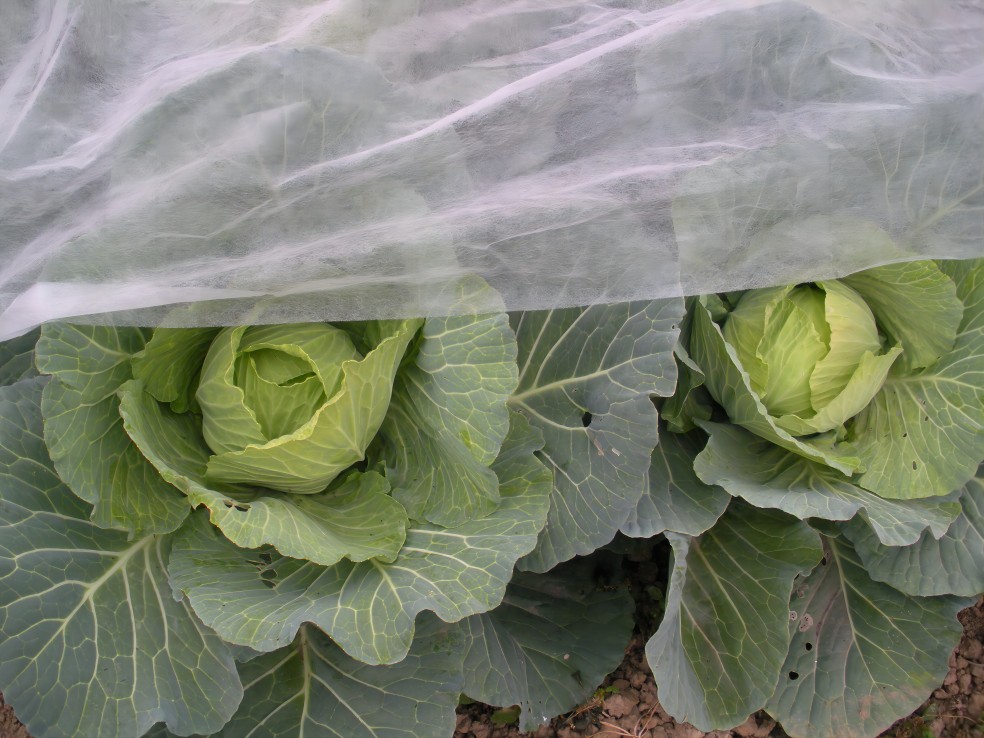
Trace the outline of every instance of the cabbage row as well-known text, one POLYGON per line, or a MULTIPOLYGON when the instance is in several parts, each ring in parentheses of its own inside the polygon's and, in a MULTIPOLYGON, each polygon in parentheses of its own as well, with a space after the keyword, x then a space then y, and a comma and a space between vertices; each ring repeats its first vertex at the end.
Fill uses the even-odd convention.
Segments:
POLYGON ((579 704, 620 661, 631 631, 633 603, 626 590, 596 582, 592 554, 621 536, 668 539, 674 556, 661 623, 645 649, 667 712, 704 730, 732 727, 764 708, 793 736, 871 736, 914 709, 942 678, 961 631, 955 615, 984 589, 984 261, 893 263, 836 280, 687 298, 511 314, 468 309, 496 303, 492 289, 476 278, 456 284, 451 317, 354 323, 270 325, 185 329, 55 324, 0 345, 0 692, 35 736, 451 736, 460 695, 497 705, 517 705, 526 730, 579 704))

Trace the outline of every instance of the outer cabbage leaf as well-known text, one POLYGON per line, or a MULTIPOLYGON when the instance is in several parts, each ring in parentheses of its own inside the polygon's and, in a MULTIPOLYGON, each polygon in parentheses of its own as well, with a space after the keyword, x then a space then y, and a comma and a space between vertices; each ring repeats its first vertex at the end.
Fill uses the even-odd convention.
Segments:
POLYGON ((501 600, 517 559, 531 550, 546 520, 551 484, 550 471, 533 456, 542 445, 542 437, 520 416, 513 414, 509 433, 492 468, 500 480, 501 505, 493 514, 449 529, 422 523, 408 529, 406 542, 395 561, 386 563, 373 559, 359 563, 344 561, 328 568, 290 558, 237 548, 215 530, 203 516, 195 515, 176 540, 169 569, 175 585, 187 595, 196 612, 227 641, 268 652, 291 642, 302 623, 311 622, 326 632, 349 654, 365 663, 393 663, 403 658, 413 637, 415 615, 429 609, 449 623, 495 607, 501 600))
POLYGON ((160 404, 144 390, 141 382, 133 379, 121 388, 121 412, 129 436, 165 479, 187 494, 189 504, 207 506, 212 522, 232 541, 245 549, 270 544, 284 555, 329 566, 344 558, 361 561, 374 557, 392 561, 404 542, 407 516, 401 505, 390 497, 388 482, 378 474, 352 474, 320 494, 294 495, 268 490, 251 491, 207 482, 205 471, 209 456, 196 415, 177 414, 160 404))
POLYGON ((449 736, 454 732, 455 712, 461 688, 461 635, 433 616, 424 615, 417 626, 417 634, 406 658, 397 664, 372 667, 351 658, 315 627, 302 625, 293 644, 249 661, 238 667, 246 690, 241 708, 216 738, 249 738, 261 735, 270 738, 295 738, 306 735, 343 738, 415 738, 419 736, 449 736))
POLYGON ((545 443, 541 457, 554 473, 554 489, 548 524, 541 535, 536 551, 521 563, 522 568, 542 572, 578 554, 586 554, 609 542, 637 505, 645 490, 650 458, 658 437, 657 414, 649 395, 672 395, 677 376, 672 351, 683 315, 683 300, 667 300, 515 314, 511 318, 519 345, 520 384, 508 403, 542 431, 545 443))
POLYGON ((962 630, 955 614, 970 602, 953 597, 913 598, 870 578, 847 540, 826 537, 824 563, 798 584, 789 604, 791 641, 779 684, 766 708, 793 738, 861 737, 879 734, 896 720, 916 709, 947 672, 947 654, 956 646, 962 630))
POLYGON ((693 536, 701 534, 715 523, 727 507, 730 497, 721 487, 704 483, 694 472, 694 459, 705 446, 705 435, 699 431, 692 431, 685 435, 667 432, 661 425, 660 442, 653 451, 646 492, 621 528, 622 532, 631 537, 646 538, 668 531, 693 536))
POLYGON ((41 391, 44 379, 30 379, 0 389, 0 633, 0 689, 32 734, 55 737, 87 735, 141 736, 156 722, 164 720, 177 734, 211 733, 223 726, 238 706, 243 692, 227 645, 198 621, 187 602, 174 601, 166 574, 169 539, 153 535, 128 541, 124 532, 102 529, 89 521, 90 507, 62 485, 49 459, 42 436, 41 391))
POLYGON ((695 471, 704 482, 721 486, 732 495, 739 496, 756 506, 780 509, 801 519, 812 517, 837 521, 850 519, 859 513, 885 545, 904 546, 915 542, 926 528, 935 536, 942 535, 961 511, 956 500, 941 498, 922 500, 887 500, 858 486, 852 478, 844 476, 834 469, 787 451, 734 426, 714 424, 705 424, 711 436, 704 450, 696 458, 695 471))
POLYGON ((142 350, 136 353, 130 361, 134 378, 143 380, 147 391, 160 402, 169 402, 175 412, 185 412, 192 408, 202 365, 212 341, 220 331, 212 328, 193 329, 183 328, 179 329, 157 328, 142 350))
POLYGON ((460 627, 468 636, 462 691, 468 696, 489 704, 502 706, 521 705, 520 731, 534 730, 540 724, 584 702, 599 684, 621 661, 633 627, 633 600, 625 589, 603 590, 596 587, 592 576, 594 563, 589 559, 573 561, 544 574, 518 573, 509 584, 502 604, 487 613, 472 616, 460 622, 460 627))
MULTIPOLYGON (((965 262, 942 262, 941 267, 956 286, 957 297, 964 306, 962 319, 952 349, 930 367, 917 372, 893 374, 869 405, 855 418, 851 430, 851 443, 864 465, 859 484, 886 498, 909 499, 946 495, 972 478, 984 454, 984 259, 965 262)), ((926 317, 911 315, 912 330, 922 334, 936 331, 931 310, 926 317)))
POLYGON ((40 335, 40 328, 17 338, 0 343, 0 386, 12 384, 22 379, 26 379, 38 375, 35 365, 34 354, 35 345, 40 335))
POLYGON ((876 317, 879 327, 904 349, 900 362, 902 368, 909 371, 930 366, 952 349, 964 310, 952 281, 931 260, 890 264, 870 269, 845 277, 842 282, 860 293, 876 317))
POLYGON ((818 535, 804 523, 782 513, 740 505, 731 507, 713 527, 697 539, 668 534, 674 551, 674 563, 664 617, 656 634, 647 642, 646 655, 660 692, 660 701, 669 714, 704 730, 730 727, 742 722, 750 713, 762 707, 775 688, 788 647, 788 603, 795 575, 811 569, 820 559, 822 552, 818 535))
POLYGON ((699 300, 693 303, 690 345, 691 356, 704 373, 706 386, 718 402, 723 406, 732 422, 773 443, 808 458, 828 465, 846 474, 851 474, 859 468, 861 462, 845 444, 840 444, 832 434, 822 434, 806 439, 797 438, 781 428, 770 414, 752 387, 748 373, 744 370, 734 347, 725 341, 720 328, 712 319, 707 307, 699 300))
POLYGON ((54 378, 44 389, 42 405, 45 421, 45 439, 52 459, 61 479, 81 498, 93 505, 92 521, 101 527, 126 530, 135 536, 171 532, 179 527, 190 511, 187 500, 161 476, 133 444, 124 429, 116 392, 131 376, 130 360, 145 344, 148 334, 141 329, 49 324, 44 327, 36 349, 38 369, 54 378))
MULTIPOLYGON (((498 503, 498 481, 488 466, 495 460, 510 423, 506 399, 517 386, 516 339, 504 312, 481 315, 462 314, 428 319, 424 324, 413 363, 400 368, 390 410, 380 430, 380 449, 396 499, 405 506, 412 518, 452 527, 492 512, 498 503)), ((476 277, 457 284, 456 312, 467 312, 468 305, 489 303, 493 290, 476 277)))
POLYGON ((984 465, 978 469, 977 477, 969 481, 958 493, 962 512, 939 539, 925 531, 916 543, 903 547, 882 545, 866 526, 853 521, 845 527, 845 534, 852 543, 866 570, 873 579, 884 582, 904 593, 916 596, 930 596, 948 594, 973 597, 984 591, 984 465))
POLYGON ((712 401, 704 388, 704 376, 682 344, 688 331, 687 325, 689 312, 681 329, 681 342, 673 349, 677 364, 678 380, 676 389, 671 397, 666 399, 659 408, 661 418, 673 433, 685 433, 697 428, 695 421, 710 420, 712 413, 712 401))

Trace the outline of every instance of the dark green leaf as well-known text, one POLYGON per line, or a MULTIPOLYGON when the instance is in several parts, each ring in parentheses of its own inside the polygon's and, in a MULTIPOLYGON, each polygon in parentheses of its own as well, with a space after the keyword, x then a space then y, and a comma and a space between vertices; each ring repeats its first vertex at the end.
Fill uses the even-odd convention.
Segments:
POLYGON ((744 505, 732 505, 714 527, 696 539, 669 534, 674 550, 674 564, 663 622, 646 647, 647 660, 652 667, 663 707, 677 720, 689 722, 703 731, 735 726, 766 702, 777 683, 788 646, 788 604, 795 576, 814 567, 822 553, 818 536, 806 524, 777 511, 760 510, 744 505))
POLYGON ((554 716, 570 710, 588 699, 601 680, 621 662, 633 625, 633 601, 625 589, 607 591, 598 588, 592 576, 592 560, 574 560, 545 574, 518 573, 509 584, 503 603, 492 611, 462 620, 461 627, 471 639, 465 656, 463 692, 488 704, 503 706, 519 705, 521 709, 520 730, 532 730, 554 716))
POLYGON ((517 391, 509 401, 511 406, 524 414, 546 439, 542 457, 555 476, 549 521, 534 553, 522 561, 523 568, 542 572, 578 554, 586 554, 609 542, 635 508, 646 488, 646 476, 657 439, 657 414, 650 395, 670 396, 677 380, 673 352, 683 314, 683 300, 668 300, 516 314, 511 318, 519 344, 520 377, 517 391))
POLYGON ((62 485, 50 462, 43 441, 40 403, 42 379, 31 379, 0 389, 0 633, 0 689, 32 734, 45 737, 112 735, 118 738, 142 736, 155 722, 164 721, 178 734, 215 732, 228 720, 243 696, 231 652, 219 638, 199 622, 187 603, 174 600, 166 572, 170 539, 154 535, 128 540, 123 532, 102 529, 89 522, 89 507, 62 485))
POLYGON ((125 530, 136 536, 175 531, 191 511, 187 499, 165 481, 131 441, 124 428, 117 391, 131 377, 130 358, 143 347, 147 336, 143 330, 54 324, 44 326, 36 349, 39 370, 54 376, 45 388, 42 401, 45 437, 50 455, 61 478, 79 497, 93 505, 92 521, 101 527, 125 530))
POLYGON ((797 584, 788 606, 791 641, 779 684, 766 708, 793 738, 862 738, 880 733, 895 721, 916 709, 948 672, 948 654, 956 646, 962 631, 955 613, 970 602, 953 597, 913 598, 870 578, 848 542, 842 538, 825 539, 825 562, 797 584))
POLYGON ((34 349, 40 334, 39 328, 22 336, 0 343, 0 386, 12 384, 20 380, 32 377, 38 374, 35 364, 34 349))
POLYGON ((240 665, 240 674, 246 689, 242 706, 216 738, 294 738, 307 735, 328 738, 406 738, 452 736, 455 724, 455 709, 461 688, 461 636, 452 628, 432 616, 422 616, 409 654, 396 665, 370 666, 349 657, 314 626, 302 626, 293 644, 240 665))

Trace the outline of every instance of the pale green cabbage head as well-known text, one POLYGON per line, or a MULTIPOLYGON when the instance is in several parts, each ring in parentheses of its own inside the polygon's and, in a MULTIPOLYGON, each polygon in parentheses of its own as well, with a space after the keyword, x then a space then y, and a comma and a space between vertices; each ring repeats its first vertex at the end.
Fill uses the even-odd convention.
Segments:
POLYGON ((407 341, 401 343, 398 354, 386 357, 387 351, 371 351, 363 358, 346 332, 329 324, 304 324, 225 328, 213 340, 203 364, 196 397, 202 413, 202 435, 214 454, 208 461, 207 478, 214 482, 259 485, 286 492, 309 494, 323 491, 342 471, 363 458, 387 411, 394 370, 407 341))
POLYGON ((874 316, 862 296, 837 280, 812 284, 752 290, 743 295, 723 325, 724 338, 733 348, 756 394, 780 427, 795 435, 806 435, 832 430, 860 412, 880 389, 901 349, 897 347, 884 351, 874 316))

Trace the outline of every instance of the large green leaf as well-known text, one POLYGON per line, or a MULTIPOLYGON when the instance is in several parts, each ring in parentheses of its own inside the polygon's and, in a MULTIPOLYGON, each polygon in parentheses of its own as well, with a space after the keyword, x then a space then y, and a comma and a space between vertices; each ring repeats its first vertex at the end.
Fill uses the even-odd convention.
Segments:
POLYGON ((41 379, 31 379, 0 389, 0 634, 0 690, 33 734, 53 738, 60 736, 142 736, 155 722, 164 721, 178 734, 209 733, 219 729, 237 708, 243 693, 229 648, 197 619, 187 603, 174 600, 166 572, 170 539, 154 535, 130 540, 123 532, 103 529, 89 522, 89 507, 61 483, 50 462, 42 436, 41 379))
MULTIPOLYGON (((852 444, 865 466, 859 484, 886 498, 909 499, 945 495, 970 480, 984 456, 984 259, 968 262, 945 262, 941 265, 956 285, 957 296, 964 306, 963 317, 952 349, 929 368, 913 373, 890 376, 877 396, 855 419, 851 430, 852 444)), ((918 323, 926 331, 936 330, 931 323, 918 323)))
POLYGON ((832 434, 819 434, 806 439, 795 437, 778 425, 752 387, 749 375, 742 366, 734 347, 725 341, 720 328, 712 319, 707 307, 701 301, 694 301, 692 309, 692 325, 690 341, 691 357, 705 375, 705 385, 711 394, 726 411, 732 422, 773 443, 810 459, 821 462, 847 474, 853 473, 860 465, 860 461, 854 454, 853 450, 838 442, 832 434))
POLYGON ((455 724, 455 710, 461 689, 461 635, 451 626, 425 614, 417 625, 417 634, 406 658, 394 665, 371 666, 350 658, 314 626, 302 626, 293 644, 240 665, 240 675, 246 689, 242 706, 216 738, 296 738, 301 735, 322 738, 416 738, 420 736, 452 736, 455 724))
POLYGON ((407 516, 401 505, 389 496, 389 485, 379 473, 352 474, 322 493, 311 495, 294 495, 268 490, 246 491, 209 483, 204 476, 209 454, 195 415, 177 414, 160 404, 144 390, 140 381, 132 380, 121 388, 121 412, 129 436, 165 479, 187 494, 189 505, 207 507, 212 521, 228 538, 239 546, 249 548, 270 544, 284 555, 329 566, 344 558, 360 562, 376 556, 391 562, 404 542, 407 516))
POLYGON ((976 476, 961 489, 959 499, 962 512, 939 539, 925 531, 917 542, 908 546, 886 546, 879 542, 868 527, 853 521, 844 530, 872 579, 884 582, 905 593, 917 596, 952 594, 963 596, 975 596, 984 591, 984 465, 976 476))
POLYGON ((12 384, 20 380, 32 377, 37 375, 34 358, 34 349, 40 334, 40 328, 19 337, 0 343, 0 386, 12 384))
MULTIPOLYGON (((380 428, 390 403, 394 379, 407 348, 422 323, 415 319, 387 323, 389 329, 381 342, 360 361, 348 360, 342 363, 344 379, 340 389, 300 428, 290 435, 259 443, 251 442, 238 450, 224 450, 208 460, 207 479, 219 482, 256 484, 288 492, 311 494, 320 492, 342 471, 363 459, 369 444, 380 428)), ((199 393, 200 403, 213 386, 205 382, 206 367, 199 393)), ((205 439, 212 445, 207 425, 205 439)), ((223 389, 223 395, 232 400, 232 394, 223 389)), ((221 435, 223 429, 213 429, 212 434, 221 435)))
POLYGON ((578 554, 586 554, 609 542, 637 505, 646 488, 646 476, 657 439, 657 414, 649 396, 672 394, 677 376, 672 351, 683 315, 683 300, 670 300, 592 306, 588 308, 519 313, 511 316, 519 345, 520 379, 509 405, 524 414, 543 434, 545 443, 541 457, 554 473, 554 489, 548 522, 535 552, 522 561, 523 568, 542 572, 578 554))
POLYGON ((420 611, 431 610, 448 623, 491 609, 500 603, 517 559, 532 550, 547 513, 551 484, 549 471, 533 455, 543 441, 522 417, 513 413, 510 432, 493 467, 500 480, 501 505, 493 514, 450 529, 422 523, 408 529, 406 542, 395 561, 389 564, 374 559, 359 563, 344 561, 328 568, 262 551, 243 550, 231 544, 202 516, 195 516, 179 535, 169 569, 176 587, 184 591, 202 619, 229 641, 267 652, 290 643, 303 622, 312 622, 330 635, 348 654, 367 663, 393 663, 404 657, 414 632, 414 618, 420 611))
POLYGON ((951 350, 964 311, 952 282, 931 260, 890 264, 863 271, 844 278, 842 282, 860 293, 874 314, 880 327, 896 342, 902 345, 903 353, 900 364, 909 370, 928 367, 951 350))
POLYGON ((178 529, 190 510, 187 500, 161 476, 133 444, 125 431, 119 408, 118 388, 131 378, 130 358, 146 343, 147 335, 143 330, 60 324, 51 324, 44 327, 36 349, 38 369, 54 378, 44 389, 42 408, 45 420, 45 440, 59 475, 74 492, 92 505, 92 521, 101 527, 125 530, 136 536, 169 532, 178 529))
POLYGON ((413 405, 421 414, 441 418, 440 425, 451 430, 478 462, 488 466, 495 460, 509 428, 509 412, 504 406, 506 398, 515 390, 518 377, 516 337, 504 312, 475 315, 469 312, 471 305, 493 303, 494 290, 477 277, 469 277, 456 284, 457 297, 451 303, 452 316, 428 319, 424 324, 413 364, 400 372, 413 405))
POLYGON ((413 408, 400 387, 400 393, 394 397, 380 433, 378 448, 385 464, 386 475, 394 486, 394 498, 402 504, 413 519, 453 528, 470 519, 483 517, 493 511, 499 503, 498 479, 492 470, 475 459, 464 444, 449 429, 430 423, 413 408))
POLYGON ((606 675, 621 662, 633 627, 633 600, 625 589, 603 590, 596 585, 592 575, 594 563, 589 560, 576 560, 544 574, 518 573, 510 583, 502 604, 490 612, 469 617, 459 625, 470 638, 465 655, 463 692, 470 697, 492 705, 521 707, 520 730, 527 731, 584 702, 606 675))
POLYGON ((134 378, 143 380, 148 392, 159 401, 171 403, 175 412, 185 412, 192 406, 202 365, 212 341, 220 331, 215 328, 158 328, 140 351, 133 356, 131 363, 134 378))
POLYGON ((506 399, 517 386, 516 339, 504 312, 479 315, 466 315, 469 305, 489 303, 491 288, 476 277, 457 284, 452 316, 428 319, 424 324, 413 363, 400 369, 390 411, 380 430, 381 451, 395 495, 413 518, 451 527, 492 512, 498 502, 498 481, 488 466, 494 461, 510 424, 506 399))
POLYGON ((662 705, 675 719, 689 722, 702 730, 732 727, 765 704, 777 683, 789 641, 786 625, 789 619, 788 604, 795 576, 814 567, 822 553, 818 536, 806 524, 777 511, 732 505, 716 525, 697 539, 669 534, 674 551, 674 564, 663 622, 646 647, 646 657, 653 670, 662 705))
MULTIPOLYGON (((674 394, 659 406, 661 419, 672 432, 685 433, 697 427, 694 421, 709 420, 712 414, 712 406, 713 402, 703 386, 705 377, 682 345, 678 344, 674 350, 675 359, 677 363, 678 381, 674 394)), ((686 324, 689 320, 689 315, 684 320, 684 325, 681 329, 681 343, 685 340, 686 324)))
POLYGON ((791 642, 777 690, 765 707, 793 738, 859 738, 875 735, 919 706, 934 687, 938 686, 947 672, 947 656, 956 645, 962 631, 955 613, 970 602, 953 597, 918 598, 907 596, 889 586, 871 580, 846 539, 827 538, 823 564, 799 582, 789 603, 791 642))
POLYGON ((653 451, 646 492, 621 528, 622 532, 631 537, 647 538, 666 531, 695 536, 711 527, 727 507, 730 497, 721 487, 704 483, 694 472, 694 459, 704 447, 706 438, 701 431, 692 431, 685 435, 667 432, 661 425, 659 445, 653 451))
POLYGON ((829 467, 787 451, 734 426, 714 424, 705 424, 711 436, 703 452, 698 455, 695 464, 695 472, 705 483, 719 485, 733 495, 741 497, 755 506, 777 508, 802 519, 813 517, 836 521, 847 520, 859 513, 885 545, 902 546, 914 543, 926 528, 935 536, 942 535, 960 512, 959 503, 948 498, 936 498, 929 500, 888 500, 861 488, 848 477, 829 467))

